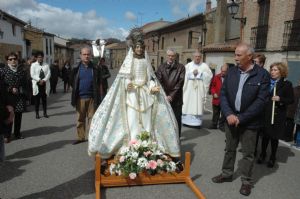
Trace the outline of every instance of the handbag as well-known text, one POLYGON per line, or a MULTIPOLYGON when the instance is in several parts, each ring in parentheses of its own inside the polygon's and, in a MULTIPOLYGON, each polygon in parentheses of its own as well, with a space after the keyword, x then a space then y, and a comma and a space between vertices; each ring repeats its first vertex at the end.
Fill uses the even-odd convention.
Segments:
POLYGON ((44 79, 45 78, 45 74, 43 70, 41 68, 39 76, 40 79, 44 79))

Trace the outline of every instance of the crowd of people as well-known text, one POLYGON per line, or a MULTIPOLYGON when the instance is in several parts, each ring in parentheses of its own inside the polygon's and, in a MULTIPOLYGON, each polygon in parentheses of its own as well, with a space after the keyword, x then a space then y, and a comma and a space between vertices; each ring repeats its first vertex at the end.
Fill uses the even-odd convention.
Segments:
POLYGON ((180 148, 181 126, 185 125, 189 127, 202 127, 204 108, 208 93, 212 96, 212 105, 213 111, 210 129, 219 129, 225 132, 226 144, 221 174, 211 178, 214 183, 231 182, 233 177, 237 148, 241 142, 242 157, 240 167, 242 184, 240 190, 241 195, 250 195, 253 183, 252 172, 254 163, 263 164, 267 157, 267 147, 271 142, 271 153, 266 165, 271 168, 275 166, 279 139, 296 142, 297 135, 293 132, 295 124, 297 133, 300 129, 300 108, 299 104, 300 86, 293 87, 291 82, 286 79, 288 75, 288 66, 282 62, 276 62, 271 64, 269 73, 264 67, 266 57, 261 54, 256 54, 251 46, 245 43, 241 43, 236 47, 235 56, 236 66, 231 67, 227 64, 222 65, 219 73, 214 75, 207 64, 202 61, 202 54, 196 50, 193 55, 193 60, 184 66, 177 61, 175 49, 168 49, 166 62, 162 64, 154 71, 145 48, 143 37, 139 29, 134 29, 130 36, 132 44, 115 80, 109 90, 107 80, 111 75, 108 68, 105 64, 105 59, 101 58, 96 65, 91 62, 91 48, 83 47, 80 52, 80 62, 73 68, 67 60, 60 70, 57 59, 51 66, 44 62, 44 55, 41 51, 28 59, 27 63, 19 64, 17 53, 11 53, 6 56, 6 65, 0 69, 0 123, 0 161, 4 161, 4 143, 9 143, 13 134, 15 139, 24 139, 21 130, 22 113, 26 110, 26 106, 34 101, 36 115, 36 119, 40 119, 39 106, 42 99, 43 114, 44 118, 48 118, 47 109, 47 98, 50 93, 56 94, 58 78, 61 77, 64 83, 64 92, 68 92, 72 86, 71 104, 77 111, 77 138, 73 145, 89 140, 88 148, 89 154, 100 153, 103 159, 107 159, 118 153, 121 147, 127 144, 143 131, 149 132, 163 152, 171 156, 176 163, 178 169, 183 170, 180 161, 180 148), (260 156, 255 158, 258 151, 260 156))

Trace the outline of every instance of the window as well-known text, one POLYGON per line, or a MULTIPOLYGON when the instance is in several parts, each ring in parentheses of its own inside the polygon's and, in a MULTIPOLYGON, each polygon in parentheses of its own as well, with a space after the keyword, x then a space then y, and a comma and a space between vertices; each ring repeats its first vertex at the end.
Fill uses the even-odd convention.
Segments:
POLYGON ((12 24, 12 32, 13 36, 16 36, 16 28, 15 24, 12 24))
POLYGON ((162 37, 161 48, 162 49, 164 49, 164 37, 162 37))
POLYGON ((161 57, 160 63, 163 64, 164 60, 164 57, 161 57))
POLYGON ((46 55, 48 55, 48 39, 46 37, 46 55))
POLYGON ((192 46, 192 32, 191 30, 188 34, 188 48, 189 50, 192 46))
POLYGON ((250 36, 251 43, 255 48, 256 49, 264 49, 266 48, 268 32, 268 24, 270 8, 270 0, 258 0, 259 7, 258 26, 254 27, 251 28, 251 38, 250 36))
POLYGON ((270 8, 270 0, 261 0, 257 3, 259 3, 259 11, 258 26, 268 25, 266 24, 268 24, 270 8))
POLYGON ((49 43, 50 51, 50 55, 52 55, 52 41, 53 40, 49 39, 49 43))

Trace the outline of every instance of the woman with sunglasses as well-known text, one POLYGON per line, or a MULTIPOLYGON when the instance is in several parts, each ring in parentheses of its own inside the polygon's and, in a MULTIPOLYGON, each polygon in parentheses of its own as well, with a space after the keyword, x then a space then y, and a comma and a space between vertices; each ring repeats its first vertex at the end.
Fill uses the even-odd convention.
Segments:
MULTIPOLYGON (((24 138, 21 133, 20 129, 21 129, 22 114, 25 110, 26 102, 27 91, 26 80, 26 74, 24 70, 20 67, 19 67, 17 54, 12 52, 6 56, 7 63, 5 67, 0 69, 1 80, 3 78, 5 88, 8 94, 9 101, 13 104, 14 108, 14 135, 16 139, 22 139, 24 138)), ((12 130, 12 123, 5 127, 4 135, 6 143, 10 142, 12 130)))

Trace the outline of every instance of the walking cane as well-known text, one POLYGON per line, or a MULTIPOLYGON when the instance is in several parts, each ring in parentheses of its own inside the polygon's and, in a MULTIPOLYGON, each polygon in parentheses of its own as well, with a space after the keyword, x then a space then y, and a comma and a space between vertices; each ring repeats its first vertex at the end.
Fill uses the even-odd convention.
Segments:
MULTIPOLYGON (((274 120, 275 108, 275 100, 273 100, 272 105, 272 111, 271 124, 273 125, 274 124, 274 120)), ((276 86, 277 82, 275 82, 275 85, 273 91, 273 97, 276 96, 276 86)))

